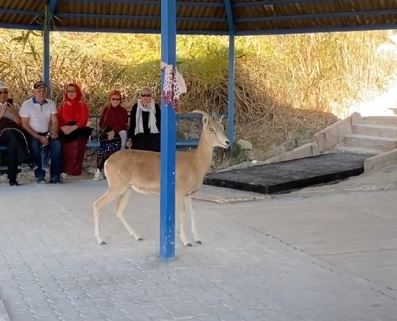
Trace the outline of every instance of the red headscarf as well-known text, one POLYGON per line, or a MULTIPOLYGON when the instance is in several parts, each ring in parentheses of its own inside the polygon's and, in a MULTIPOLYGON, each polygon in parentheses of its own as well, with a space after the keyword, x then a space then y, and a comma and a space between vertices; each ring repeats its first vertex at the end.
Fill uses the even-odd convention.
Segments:
POLYGON ((73 103, 74 102, 80 102, 82 98, 82 95, 80 87, 76 84, 74 83, 70 83, 65 87, 64 92, 63 102, 64 102, 68 101, 73 103), (75 98, 71 99, 68 96, 67 91, 69 87, 73 87, 75 89, 76 93, 76 94, 75 98))
POLYGON ((70 83, 64 88, 64 98, 62 103, 59 108, 59 112, 58 115, 60 126, 63 126, 69 123, 74 122, 79 128, 87 126, 88 116, 88 106, 82 100, 82 95, 80 87, 76 84, 70 83), (76 91, 76 97, 71 100, 68 96, 67 89, 72 86, 76 91))

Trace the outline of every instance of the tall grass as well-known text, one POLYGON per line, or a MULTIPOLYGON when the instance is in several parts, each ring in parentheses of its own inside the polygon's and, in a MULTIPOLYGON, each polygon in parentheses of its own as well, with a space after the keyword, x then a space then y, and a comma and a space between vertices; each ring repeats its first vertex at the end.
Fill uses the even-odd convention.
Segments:
MULTIPOLYGON (((293 148, 308 139, 312 134, 335 120, 337 116, 343 114, 351 101, 358 101, 366 91, 381 92, 396 71, 396 62, 377 55, 376 48, 387 41, 387 32, 364 32, 258 37, 239 37, 236 43, 236 82, 235 86, 237 138, 250 139, 262 154, 268 156, 275 151, 270 146, 285 143, 285 149, 293 148)), ((151 86, 159 97, 160 49, 160 37, 155 35, 89 34, 52 32, 51 37, 51 50, 52 98, 58 102, 62 99, 62 90, 65 84, 72 81, 80 84, 92 112, 97 112, 104 106, 109 92, 114 88, 122 90, 130 101, 135 100, 139 88, 145 85, 151 86)), ((224 37, 198 36, 177 36, 177 64, 187 83, 188 91, 181 101, 181 111, 203 109, 209 111, 225 112, 227 108, 227 75, 228 39, 224 37)), ((15 100, 21 102, 30 95, 32 84, 42 77, 42 38, 40 33, 0 30, 0 78, 10 85, 15 100)))

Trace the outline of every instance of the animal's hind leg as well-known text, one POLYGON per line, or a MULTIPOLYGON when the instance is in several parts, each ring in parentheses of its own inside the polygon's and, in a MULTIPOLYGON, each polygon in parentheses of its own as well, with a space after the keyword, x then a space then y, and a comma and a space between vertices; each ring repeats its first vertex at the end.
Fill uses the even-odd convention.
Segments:
POLYGON ((128 189, 119 197, 116 209, 116 214, 124 226, 127 230, 130 236, 134 237, 137 241, 142 240, 142 239, 132 228, 125 219, 124 216, 124 211, 127 204, 130 192, 130 190, 128 189))
POLYGON ((108 204, 114 200, 124 192, 126 190, 111 190, 109 187, 108 189, 98 200, 93 203, 93 208, 94 228, 94 232, 95 238, 96 238, 99 245, 107 244, 101 239, 100 235, 100 231, 99 222, 100 211, 104 206, 108 204))
POLYGON ((198 233, 197 228, 195 221, 195 212, 192 203, 192 198, 191 196, 187 196, 185 199, 185 210, 187 214, 190 218, 191 224, 191 230, 193 235, 194 241, 198 244, 202 244, 198 233))

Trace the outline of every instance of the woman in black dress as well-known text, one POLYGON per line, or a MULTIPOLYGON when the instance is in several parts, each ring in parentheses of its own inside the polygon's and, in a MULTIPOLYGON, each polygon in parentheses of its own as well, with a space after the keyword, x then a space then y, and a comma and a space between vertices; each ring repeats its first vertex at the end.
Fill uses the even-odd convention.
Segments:
POLYGON ((148 87, 144 87, 140 90, 138 102, 133 105, 130 115, 130 123, 128 135, 127 147, 134 149, 154 151, 159 153, 160 149, 160 136, 161 114, 159 105, 154 102, 151 89, 148 87))

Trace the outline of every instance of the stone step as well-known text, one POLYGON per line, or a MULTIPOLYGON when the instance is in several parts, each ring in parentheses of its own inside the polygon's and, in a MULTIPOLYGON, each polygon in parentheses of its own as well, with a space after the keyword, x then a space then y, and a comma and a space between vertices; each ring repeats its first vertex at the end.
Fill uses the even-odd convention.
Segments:
POLYGON ((372 124, 390 126, 397 126, 397 116, 370 116, 366 117, 362 117, 360 123, 368 124, 372 124))
POLYGON ((397 108, 395 107, 390 107, 389 110, 391 110, 396 116, 397 114, 397 108))
POLYGON ((352 147, 341 146, 337 146, 335 149, 336 152, 345 153, 357 154, 361 154, 371 156, 379 154, 381 151, 373 149, 368 148, 352 147))
POLYGON ((353 126, 353 131, 355 134, 373 136, 386 137, 393 138, 397 138, 397 126, 369 124, 361 123, 353 126))
POLYGON ((343 145, 347 147, 354 147, 367 148, 382 151, 388 151, 397 148, 397 138, 393 138, 374 136, 363 135, 351 134, 353 135, 348 135, 344 137, 344 141, 343 145))

